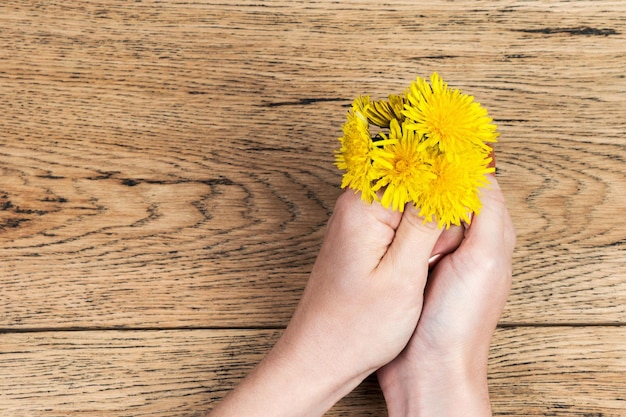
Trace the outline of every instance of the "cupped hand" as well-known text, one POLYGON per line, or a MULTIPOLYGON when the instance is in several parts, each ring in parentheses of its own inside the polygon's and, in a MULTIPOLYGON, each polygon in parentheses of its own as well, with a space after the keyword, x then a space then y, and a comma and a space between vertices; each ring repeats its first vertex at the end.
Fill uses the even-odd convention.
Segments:
POLYGON ((270 417, 310 417, 323 415, 333 404, 352 390, 368 375, 397 356, 411 338, 420 316, 431 254, 442 231, 433 223, 424 223, 411 205, 402 213, 385 209, 378 203, 369 204, 362 201, 359 195, 349 190, 341 195, 329 222, 325 239, 300 302, 289 324, 276 344, 259 365, 211 412, 210 417, 238 417, 262 415, 270 417))
POLYGON ((420 315, 428 270, 428 261, 442 231, 433 223, 425 223, 412 206, 408 205, 404 213, 390 211, 375 202, 371 205, 363 202, 357 194, 347 190, 338 200, 333 214, 329 222, 326 236, 301 301, 278 346, 289 348, 296 346, 306 351, 306 355, 315 358, 320 368, 359 378, 363 378, 394 358, 406 345, 414 330, 420 315))
MULTIPOLYGON (((377 373, 388 404, 390 417, 406 415, 470 415, 477 416, 490 414, 486 380, 487 360, 491 338, 504 307, 511 284, 512 255, 515 244, 515 231, 502 194, 495 177, 491 177, 491 188, 483 191, 482 199, 483 209, 464 230, 464 235, 457 249, 439 258, 428 279, 423 308, 416 330, 405 350, 394 360, 377 373)), ((449 248, 455 245, 451 241, 440 246, 449 248)))

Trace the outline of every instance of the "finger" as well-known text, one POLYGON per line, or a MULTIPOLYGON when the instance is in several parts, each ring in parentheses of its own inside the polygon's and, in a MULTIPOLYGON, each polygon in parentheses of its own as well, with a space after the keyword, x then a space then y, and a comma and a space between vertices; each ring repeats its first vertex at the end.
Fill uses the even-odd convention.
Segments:
POLYGON ((473 247, 479 246, 481 250, 487 253, 500 253, 504 249, 507 254, 511 255, 515 244, 515 231, 506 206, 505 200, 497 180, 494 175, 489 175, 490 187, 482 190, 481 195, 482 208, 479 214, 475 215, 466 235, 466 241, 473 247))
POLYGON ((495 177, 490 177, 491 186, 481 192, 482 209, 474 218, 467 231, 466 237, 457 251, 450 258, 458 277, 465 282, 464 287, 474 300, 489 300, 480 306, 475 306, 475 312, 481 312, 482 321, 488 330, 494 327, 502 311, 512 284, 512 256, 515 243, 515 230, 508 212, 503 194, 495 177))
POLYGON ((366 203, 361 197, 361 193, 348 189, 339 196, 336 202, 329 224, 329 229, 335 223, 339 221, 344 228, 353 229, 356 233, 361 233, 366 226, 372 223, 384 225, 395 230, 400 222, 401 214, 384 208, 378 202, 366 203))
POLYGON ((453 225, 449 228, 443 230, 433 249, 428 262, 430 268, 433 268, 441 258, 457 249, 464 237, 465 227, 453 225))
POLYGON ((377 202, 369 203, 362 200, 360 194, 348 189, 337 200, 333 213, 329 221, 325 240, 321 251, 343 258, 346 262, 355 259, 368 263, 372 269, 379 263, 392 241, 401 218, 401 213, 385 209, 377 202))
POLYGON ((442 232, 442 229, 438 227, 436 222, 425 222, 423 218, 419 216, 417 209, 414 208, 412 204, 408 204, 401 219, 392 242, 388 250, 383 259, 385 266, 390 266, 398 276, 409 276, 427 271, 428 265, 428 261, 431 256, 434 247, 442 232))

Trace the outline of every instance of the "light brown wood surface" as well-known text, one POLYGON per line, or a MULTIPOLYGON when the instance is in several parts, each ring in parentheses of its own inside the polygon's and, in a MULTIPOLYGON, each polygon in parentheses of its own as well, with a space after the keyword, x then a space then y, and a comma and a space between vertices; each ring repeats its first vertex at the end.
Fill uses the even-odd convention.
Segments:
MULTIPOLYGON (((146 415, 157 416, 201 415, 259 360, 289 319, 306 281, 339 189, 340 175, 332 163, 348 104, 360 93, 379 98, 403 90, 413 78, 437 71, 452 85, 474 95, 489 111, 502 132, 497 148, 498 172, 518 233, 513 288, 492 348, 490 367, 492 397, 495 415, 572 416, 626 416, 626 227, 622 218, 626 210, 626 4, 622 1, 305 2, 7 1, 0 3, 0 416, 146 415)), ((328 413, 333 416, 384 415, 384 403, 374 380, 370 380, 328 413)))
MULTIPOLYGON (((3 339, 3 367, 14 366, 11 373, 0 373, 3 405, 14 416, 114 415, 151 416, 202 416, 212 401, 219 399, 260 359, 281 333, 277 330, 186 330, 150 331, 112 331, 42 332, 5 335, 3 339)), ((616 327, 556 328, 515 328, 499 329, 495 336, 491 354, 490 381, 492 402, 499 415, 618 416, 624 413, 624 391, 616 382, 626 373, 626 363, 623 358, 626 334, 616 327)), ((384 401, 374 378, 370 378, 329 412, 329 416, 361 415, 372 416, 385 415, 384 401)))

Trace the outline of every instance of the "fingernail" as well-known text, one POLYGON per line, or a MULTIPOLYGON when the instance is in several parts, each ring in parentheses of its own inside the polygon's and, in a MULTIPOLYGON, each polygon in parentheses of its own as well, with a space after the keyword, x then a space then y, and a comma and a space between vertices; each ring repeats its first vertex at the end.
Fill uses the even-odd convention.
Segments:
POLYGON ((488 168, 496 168, 496 162, 494 148, 491 148, 491 151, 489 155, 489 158, 491 158, 491 160, 488 166, 488 168))
POLYGON ((431 256, 428 261, 428 266, 431 267, 439 261, 439 260, 442 256, 442 254, 434 254, 436 255, 431 256))

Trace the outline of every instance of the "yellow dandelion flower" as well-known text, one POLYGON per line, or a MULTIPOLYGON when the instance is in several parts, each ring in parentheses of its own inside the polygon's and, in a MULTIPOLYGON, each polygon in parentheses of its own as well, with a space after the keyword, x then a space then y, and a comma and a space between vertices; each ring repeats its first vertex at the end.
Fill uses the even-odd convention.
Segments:
POLYGON ((422 140, 421 148, 434 147, 438 148, 441 152, 462 155, 470 148, 477 147, 486 155, 490 150, 488 143, 497 141, 498 134, 496 131, 497 127, 488 116, 487 110, 478 103, 474 101, 474 97, 463 93, 457 89, 450 89, 435 71, 430 78, 430 85, 423 79, 418 77, 411 85, 407 94, 408 103, 403 113, 410 122, 407 127, 415 130, 417 134, 422 140))
POLYGON ((478 152, 469 153, 457 158, 451 158, 437 151, 432 158, 434 177, 425 188, 424 193, 417 199, 413 200, 421 215, 428 221, 435 219, 440 227, 448 228, 452 225, 459 225, 463 222, 470 223, 470 213, 478 213, 482 207, 479 197, 479 188, 490 184, 485 175, 494 171, 494 167, 488 167, 491 159, 478 152))
POLYGON ((351 111, 347 114, 347 120, 343 127, 343 135, 339 140, 341 143, 341 149, 335 152, 335 165, 340 169, 345 171, 342 181, 341 188, 348 187, 356 191, 361 191, 363 200, 371 202, 375 196, 371 188, 372 181, 376 178, 372 166, 371 152, 374 147, 369 130, 369 124, 365 113, 370 101, 368 96, 362 96, 354 100, 351 111))
POLYGON ((378 179, 373 188, 374 192, 384 188, 383 194, 380 201, 384 207, 399 211, 404 211, 405 203, 418 200, 424 193, 424 185, 428 184, 434 177, 429 155, 418 151, 419 141, 414 131, 403 129, 395 118, 390 123, 389 141, 383 148, 374 151, 372 157, 378 179))
POLYGON ((398 95, 389 95, 389 100, 381 100, 373 101, 367 109, 367 117, 372 124, 385 128, 389 127, 391 120, 395 119, 402 123, 404 116, 402 113, 406 99, 404 96, 398 95))
POLYGON ((369 96, 358 97, 353 103, 343 127, 340 150, 335 152, 335 164, 345 172, 342 181, 342 188, 349 187, 362 193, 362 198, 367 201, 379 200, 384 207, 403 212, 407 203, 412 202, 426 221, 436 220, 440 228, 471 221, 470 214, 479 212, 481 207, 479 189, 489 184, 486 175, 494 171, 489 155, 491 144, 497 140, 496 126, 483 107, 470 96, 448 87, 436 72, 428 80, 417 78, 403 95, 390 95, 387 100, 370 101, 369 96), (378 126, 379 133, 372 139, 371 125, 378 126))

